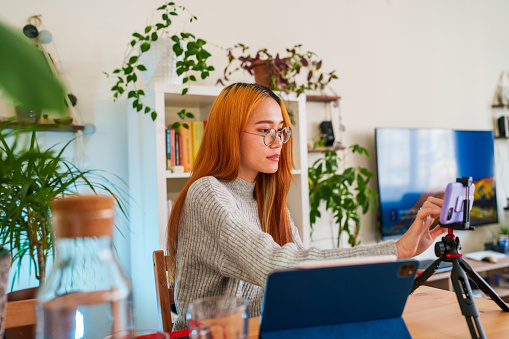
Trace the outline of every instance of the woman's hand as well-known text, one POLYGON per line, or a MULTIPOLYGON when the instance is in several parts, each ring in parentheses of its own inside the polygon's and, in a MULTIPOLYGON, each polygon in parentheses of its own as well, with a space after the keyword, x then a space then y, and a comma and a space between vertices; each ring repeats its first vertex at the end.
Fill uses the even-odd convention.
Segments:
POLYGON ((448 230, 437 225, 432 231, 430 228, 434 221, 440 214, 443 201, 444 200, 433 197, 428 197, 422 207, 418 212, 415 220, 407 231, 396 243, 399 258, 410 258, 422 253, 424 251, 431 245, 438 236, 446 232, 448 230))

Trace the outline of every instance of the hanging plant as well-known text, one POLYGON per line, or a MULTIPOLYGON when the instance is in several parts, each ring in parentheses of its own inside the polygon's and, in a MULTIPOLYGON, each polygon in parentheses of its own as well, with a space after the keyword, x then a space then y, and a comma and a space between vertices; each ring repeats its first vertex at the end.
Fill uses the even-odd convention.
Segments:
MULTIPOLYGON (((132 99, 132 107, 138 112, 151 115, 152 120, 156 119, 157 113, 154 109, 143 102, 144 92, 139 83, 139 72, 147 72, 147 67, 140 62, 140 57, 151 49, 152 44, 163 37, 171 37, 172 49, 176 56, 181 58, 176 64, 176 72, 178 76, 184 75, 182 81, 187 86, 183 88, 181 95, 185 95, 189 90, 191 82, 196 82, 198 77, 205 80, 215 68, 206 64, 211 55, 204 47, 207 42, 188 32, 179 32, 171 33, 172 17, 177 17, 181 13, 188 13, 190 23, 198 19, 183 6, 177 5, 173 2, 168 2, 156 9, 156 14, 159 14, 160 21, 145 27, 143 33, 136 32, 132 34, 133 39, 129 43, 128 50, 122 67, 114 70, 112 74, 117 77, 117 81, 111 89, 115 101, 126 93, 128 99, 132 99)), ((184 108, 177 113, 180 119, 194 118, 194 114, 184 108)), ((176 128, 180 127, 180 122, 176 122, 171 128, 176 128)), ((183 125, 188 129, 187 123, 183 125)), ((107 76, 111 74, 104 72, 107 76)))

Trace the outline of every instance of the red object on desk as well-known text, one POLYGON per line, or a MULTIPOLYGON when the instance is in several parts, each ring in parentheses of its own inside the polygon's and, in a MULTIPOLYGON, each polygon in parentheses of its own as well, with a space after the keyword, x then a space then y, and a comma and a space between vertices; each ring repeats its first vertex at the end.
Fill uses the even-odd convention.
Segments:
POLYGON ((188 337, 190 333, 190 330, 188 329, 184 330, 183 330, 172 332, 169 333, 170 338, 181 338, 188 337))

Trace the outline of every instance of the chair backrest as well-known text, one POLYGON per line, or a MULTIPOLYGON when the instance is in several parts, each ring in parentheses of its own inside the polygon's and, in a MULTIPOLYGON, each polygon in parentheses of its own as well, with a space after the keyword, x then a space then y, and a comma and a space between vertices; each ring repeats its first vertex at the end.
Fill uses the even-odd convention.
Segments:
POLYGON ((174 290, 173 286, 169 286, 167 276, 167 261, 169 257, 164 255, 164 250, 157 250, 153 252, 153 259, 155 282, 159 313, 162 323, 162 330, 165 332, 172 332, 173 323, 171 317, 171 306, 175 304, 174 297, 174 290))

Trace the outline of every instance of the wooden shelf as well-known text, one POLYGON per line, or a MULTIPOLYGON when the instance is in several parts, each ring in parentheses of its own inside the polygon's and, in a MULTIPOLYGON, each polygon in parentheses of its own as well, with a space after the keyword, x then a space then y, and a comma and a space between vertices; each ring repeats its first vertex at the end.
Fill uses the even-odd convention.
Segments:
MULTIPOLYGON (((38 126, 40 127, 40 131, 46 131, 67 132, 76 132, 79 130, 84 130, 84 126, 82 125, 71 125, 57 124, 54 123, 50 124, 39 124, 38 126)), ((8 124, 9 127, 19 126, 24 127, 31 127, 36 126, 32 123, 20 122, 13 122, 8 124)))
POLYGON ((310 148, 308 146, 308 152, 321 152, 329 150, 330 151, 339 150, 343 150, 346 148, 343 146, 332 146, 328 147, 324 147, 310 148))
POLYGON ((509 104, 503 105, 505 104, 496 104, 498 105, 493 105, 490 107, 495 108, 509 108, 509 104))
POLYGON ((326 103, 340 100, 342 98, 339 96, 335 96, 317 95, 308 95, 307 94, 306 99, 308 102, 326 102, 326 103))

